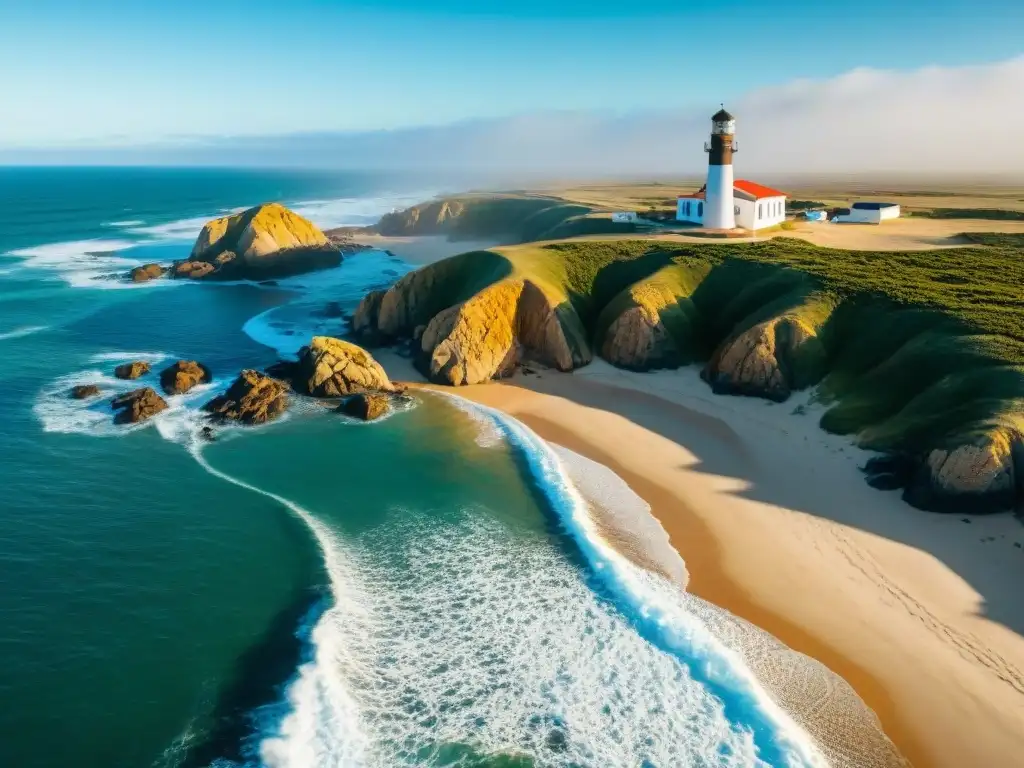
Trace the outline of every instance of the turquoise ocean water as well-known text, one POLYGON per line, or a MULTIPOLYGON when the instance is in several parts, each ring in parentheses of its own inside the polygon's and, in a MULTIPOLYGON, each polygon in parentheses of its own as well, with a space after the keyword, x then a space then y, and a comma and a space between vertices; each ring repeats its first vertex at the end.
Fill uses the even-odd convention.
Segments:
MULTIPOLYGON (((818 752, 763 693, 673 583, 632 566, 598 537, 587 508, 638 505, 620 481, 563 449, 548 447, 515 421, 446 396, 420 396, 413 406, 376 424, 359 424, 301 402, 277 425, 225 432, 214 444, 197 441, 197 407, 245 367, 261 367, 295 351, 313 332, 343 334, 342 321, 322 316, 328 300, 350 311, 367 289, 388 284, 410 268, 394 257, 374 250, 348 258, 338 269, 268 285, 124 284, 117 276, 136 263, 182 257, 206 218, 263 200, 280 199, 324 227, 364 223, 433 191, 421 183, 348 174, 125 169, 0 169, 0 735, 0 766, 566 766, 723 766, 824 764, 818 752), (110 377, 114 364, 137 359, 200 359, 216 379, 145 426, 114 428, 105 405, 70 401, 66 391, 76 383, 98 383, 110 393, 130 388, 110 377)), ((635 522, 665 571, 682 577, 683 568, 639 503, 635 522)))

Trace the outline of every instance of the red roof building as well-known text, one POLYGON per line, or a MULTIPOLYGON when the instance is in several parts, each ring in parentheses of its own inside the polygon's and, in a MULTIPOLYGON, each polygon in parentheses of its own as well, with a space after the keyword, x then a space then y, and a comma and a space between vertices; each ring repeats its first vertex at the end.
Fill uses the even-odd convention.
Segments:
MULTIPOLYGON (((786 192, 751 181, 742 179, 733 181, 733 207, 737 226, 744 229, 753 230, 776 226, 784 221, 786 216, 786 192)), ((704 223, 704 202, 706 198, 706 185, 695 193, 680 196, 677 201, 677 221, 700 225, 704 223)))

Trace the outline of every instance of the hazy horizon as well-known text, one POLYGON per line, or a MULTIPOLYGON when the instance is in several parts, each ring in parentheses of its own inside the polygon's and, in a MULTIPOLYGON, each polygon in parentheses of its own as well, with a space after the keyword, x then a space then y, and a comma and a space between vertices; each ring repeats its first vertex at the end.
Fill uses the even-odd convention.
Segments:
POLYGON ((807 173, 1024 175, 1024 43, 1024 4, 994 0, 987 9, 999 13, 999 25, 964 0, 900 3, 865 0, 841 20, 804 0, 786 5, 786 13, 756 0, 734 0, 728 25, 713 8, 623 8, 606 0, 528 0, 515 4, 444 0, 427 9, 408 0, 298 0, 284 10, 275 3, 185 0, 172 8, 99 1, 84 10, 68 0, 41 0, 3 13, 0 29, 0 68, 19 75, 0 79, 0 100, 16 119, 0 121, 0 165, 147 165, 309 168, 467 173, 489 176, 605 176, 696 175, 702 171, 710 116, 722 101, 738 117, 738 173, 779 176, 807 173), (244 43, 222 33, 245 12, 244 43))

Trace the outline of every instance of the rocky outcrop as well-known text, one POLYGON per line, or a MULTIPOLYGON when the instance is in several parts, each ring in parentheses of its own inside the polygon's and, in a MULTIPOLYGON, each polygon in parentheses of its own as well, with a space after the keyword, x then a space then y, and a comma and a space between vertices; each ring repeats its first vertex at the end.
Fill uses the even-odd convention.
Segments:
POLYGON ((144 421, 163 411, 169 406, 153 388, 146 387, 132 391, 114 398, 111 402, 111 406, 117 413, 114 420, 116 424, 132 424, 144 421))
POLYGON ((814 344, 821 347, 815 329, 798 317, 782 316, 757 324, 722 343, 703 370, 701 375, 711 386, 715 393, 745 395, 764 398, 780 402, 786 400, 793 390, 807 385, 799 381, 796 372, 798 356, 807 352, 804 347, 814 344))
POLYGON ((210 221, 203 228, 188 259, 175 265, 174 276, 194 279, 245 279, 258 280, 291 275, 334 266, 341 262, 341 253, 313 223, 279 204, 271 203, 254 207, 240 213, 210 221))
POLYGON ((387 414, 390 409, 390 400, 388 396, 377 393, 361 393, 349 397, 338 407, 337 411, 345 415, 365 421, 375 420, 387 414))
POLYGON ((706 265, 670 265, 626 288, 603 309, 596 323, 595 344, 602 358, 619 367, 641 371, 665 368, 674 368, 694 362, 705 356, 702 340, 703 330, 699 314, 691 298, 701 281, 709 271, 706 265))
POLYGON ((208 368, 198 362, 189 360, 190 361, 179 361, 164 369, 160 374, 160 383, 164 392, 170 395, 184 394, 199 384, 211 381, 212 377, 208 368))
POLYGON ((601 357, 616 366, 634 370, 645 370, 679 366, 681 356, 673 338, 661 321, 657 311, 648 306, 638 305, 623 312, 610 326, 604 338, 600 351, 601 357))
POLYGON ((384 215, 374 228, 380 235, 393 236, 435 235, 448 232, 451 224, 462 215, 466 207, 465 202, 459 199, 447 199, 428 202, 384 215))
POLYGON ((357 307, 351 319, 351 331, 360 342, 371 346, 383 343, 386 339, 385 335, 380 331, 378 325, 381 303, 387 291, 381 290, 374 290, 366 294, 357 307))
POLYGON ((129 274, 129 278, 136 283, 145 282, 162 277, 167 270, 161 265, 154 263, 150 263, 132 269, 129 274))
MULTIPOLYGON (((556 305, 539 286, 529 280, 507 279, 486 288, 468 300, 440 312, 426 325, 419 343, 425 357, 424 367, 431 380, 455 386, 479 383, 510 374, 521 360, 528 358, 566 372, 590 361, 592 354, 580 335, 572 345, 567 337, 556 305)), ((566 319, 578 321, 571 309, 565 308, 566 319)))
POLYGON ((904 491, 904 499, 913 506, 930 511, 964 513, 988 513, 1013 509, 1020 499, 1024 499, 1024 435, 1015 431, 996 429, 977 436, 974 440, 949 448, 934 449, 923 459, 904 491))
POLYGON ((188 260, 174 265, 173 270, 173 276, 177 278, 200 279, 207 277, 213 274, 216 268, 214 264, 203 261, 198 261, 188 260))
POLYGON ((287 386, 283 383, 253 370, 244 370, 224 394, 215 398, 203 406, 203 410, 218 420, 227 420, 249 425, 261 424, 275 419, 286 411, 288 402, 287 386))
POLYGON ((357 345, 333 337, 317 336, 300 353, 300 358, 293 377, 293 383, 298 390, 314 397, 339 397, 357 393, 379 391, 388 392, 396 390, 384 370, 369 353, 357 345))
POLYGON ((73 399, 79 399, 79 400, 91 398, 100 395, 100 388, 96 385, 89 384, 91 385, 78 385, 73 387, 70 392, 70 397, 73 399))
POLYGON ((149 363, 144 361, 134 361, 117 366, 114 371, 115 377, 125 380, 133 380, 149 373, 151 369, 149 363))

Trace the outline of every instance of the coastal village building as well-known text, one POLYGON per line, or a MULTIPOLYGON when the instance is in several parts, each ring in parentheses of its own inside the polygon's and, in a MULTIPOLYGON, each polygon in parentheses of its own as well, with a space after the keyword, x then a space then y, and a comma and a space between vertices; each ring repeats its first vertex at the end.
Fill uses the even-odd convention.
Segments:
POLYGON ((833 222, 844 223, 860 223, 879 224, 883 221, 898 218, 900 214, 900 206, 894 203, 861 201, 853 203, 850 209, 841 209, 833 218, 833 222))
POLYGON ((739 227, 750 231, 777 225, 784 221, 786 213, 786 193, 748 180, 735 180, 731 158, 738 149, 735 140, 735 118, 723 108, 712 117, 711 141, 704 146, 709 158, 707 180, 704 186, 695 194, 678 198, 676 217, 678 221, 699 225, 709 229, 730 230, 739 227))

